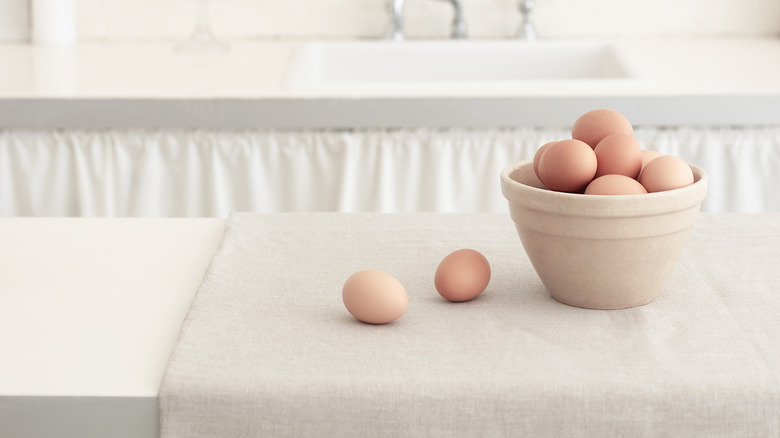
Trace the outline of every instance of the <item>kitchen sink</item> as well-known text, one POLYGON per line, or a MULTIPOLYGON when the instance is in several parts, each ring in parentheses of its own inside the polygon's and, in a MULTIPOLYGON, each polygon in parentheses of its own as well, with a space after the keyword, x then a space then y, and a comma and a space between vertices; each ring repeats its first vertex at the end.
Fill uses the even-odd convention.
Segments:
POLYGON ((526 86, 547 84, 561 86, 635 85, 645 83, 649 80, 636 59, 616 43, 596 41, 449 41, 407 41, 402 42, 382 41, 321 42, 300 43, 292 56, 285 82, 289 88, 400 87, 526 86))

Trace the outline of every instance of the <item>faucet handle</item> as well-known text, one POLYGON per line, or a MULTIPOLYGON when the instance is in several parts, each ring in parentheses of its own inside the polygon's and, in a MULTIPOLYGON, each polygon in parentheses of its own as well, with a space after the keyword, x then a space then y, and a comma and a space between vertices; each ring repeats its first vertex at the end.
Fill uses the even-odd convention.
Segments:
POLYGON ((519 4, 519 8, 522 15, 522 21, 519 29, 517 33, 517 38, 532 41, 537 39, 538 35, 534 24, 531 20, 530 15, 535 6, 535 0, 520 0, 519 4))

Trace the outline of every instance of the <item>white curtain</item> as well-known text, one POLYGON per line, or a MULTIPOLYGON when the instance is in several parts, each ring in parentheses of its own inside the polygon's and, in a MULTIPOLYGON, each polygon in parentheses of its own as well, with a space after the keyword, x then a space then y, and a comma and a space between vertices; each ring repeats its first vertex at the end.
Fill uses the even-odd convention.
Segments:
MULTIPOLYGON (((284 212, 288 211, 477 212, 506 212, 506 202, 500 193, 499 174, 504 166, 531 156, 541 144, 571 135, 564 128, 515 128, 511 129, 430 129, 322 131, 298 131, 112 130, 0 130, 0 216, 135 216, 148 217, 225 216, 232 211, 284 212)), ((780 211, 780 127, 758 128, 641 128, 635 133, 643 147, 678 156, 703 167, 710 174, 710 189, 702 211, 780 211)))

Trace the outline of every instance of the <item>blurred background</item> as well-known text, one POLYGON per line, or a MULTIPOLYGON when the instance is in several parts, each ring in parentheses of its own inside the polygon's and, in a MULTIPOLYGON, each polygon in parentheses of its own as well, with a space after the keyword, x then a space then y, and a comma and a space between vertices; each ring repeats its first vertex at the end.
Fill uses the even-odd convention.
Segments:
MULTIPOLYGON (((780 33, 780 3, 775 0, 750 0, 737 2, 728 0, 660 0, 656 1, 596 0, 587 1, 541 0, 536 2, 534 17, 539 33, 549 37, 700 35, 776 35, 780 33)), ((324 38, 376 38, 382 36, 390 16, 386 0, 212 0, 210 5, 213 28, 218 35, 233 39, 324 38)), ((79 0, 76 21, 78 41, 139 40, 181 39, 189 35, 197 17, 198 0, 79 0)), ((515 34, 521 19, 515 0, 462 0, 464 15, 468 17, 469 33, 472 38, 504 38, 515 34)), ((452 9, 445 1, 409 0, 405 8, 407 34, 413 37, 445 37, 449 31, 449 20, 442 18, 452 14, 452 9)), ((0 5, 0 39, 7 41, 27 40, 30 34, 29 0, 1 0, 0 5)))
POLYGON ((703 211, 779 212, 780 159, 780 1, 774 0, 563 1, 460 0, 0 0, 0 216, 226 216, 232 211, 370 211, 505 212, 506 206, 497 182, 502 167, 531 156, 545 142, 569 137, 572 122, 583 112, 601 107, 618 110, 631 120, 641 145, 700 165, 711 174, 710 190, 703 211), (402 24, 403 42, 386 39, 394 21, 402 24), (454 22, 462 19, 467 38, 450 39, 454 22), (521 76, 532 67, 544 72, 536 77, 521 76), (610 76, 608 64, 627 76, 610 76), (530 40, 522 32, 531 26, 536 39, 530 40))

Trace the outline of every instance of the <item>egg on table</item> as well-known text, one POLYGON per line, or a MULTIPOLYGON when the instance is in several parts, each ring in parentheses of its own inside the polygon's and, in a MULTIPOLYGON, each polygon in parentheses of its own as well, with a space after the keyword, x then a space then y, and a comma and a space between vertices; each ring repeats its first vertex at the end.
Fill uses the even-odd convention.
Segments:
POLYGON ((373 324, 386 324, 399 318, 406 312, 408 305, 408 295, 403 285, 395 278, 389 274, 378 270, 364 270, 352 274, 343 285, 342 294, 342 300, 349 313, 362 322, 373 324))
POLYGON ((459 302, 471 300, 477 297, 485 290, 489 283, 491 275, 490 265, 484 255, 474 249, 460 249, 449 254, 441 261, 435 273, 434 281, 436 289, 440 295, 450 301, 459 302))

